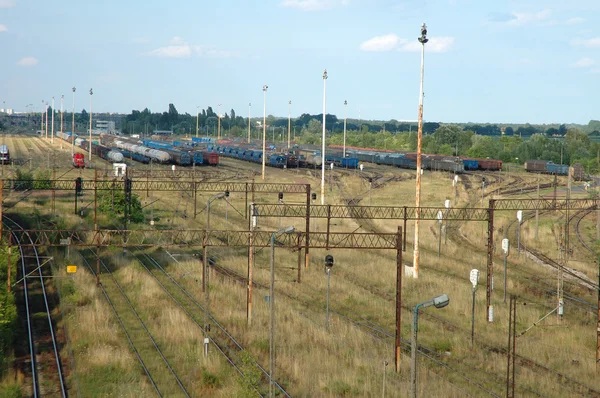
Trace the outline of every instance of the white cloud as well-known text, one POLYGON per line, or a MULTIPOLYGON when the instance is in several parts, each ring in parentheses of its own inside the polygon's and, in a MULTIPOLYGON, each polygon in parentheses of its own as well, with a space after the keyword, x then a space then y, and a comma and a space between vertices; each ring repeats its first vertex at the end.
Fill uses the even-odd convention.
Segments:
POLYGON ((538 12, 526 13, 515 12, 507 13, 491 13, 488 17, 488 21, 494 23, 504 24, 505 25, 518 26, 542 22, 547 22, 551 15, 551 10, 547 9, 538 12))
POLYGON ((397 35, 393 34, 386 34, 388 35, 376 36, 360 44, 360 49, 364 51, 390 51, 397 47, 398 45, 403 39, 400 39, 397 35))
POLYGON ((183 45, 172 45, 155 49, 149 52, 148 55, 153 56, 159 57, 176 58, 190 58, 192 54, 192 49, 190 45, 187 44, 183 45))
POLYGON ((584 57, 569 65, 572 67, 577 68, 587 68, 592 66, 596 64, 596 62, 590 58, 584 57))
MULTIPOLYGON (((421 51, 422 46, 421 43, 416 40, 411 41, 401 38, 394 34, 386 34, 388 35, 376 36, 360 44, 360 50, 367 51, 379 52, 396 50, 406 52, 416 52, 421 51)), ((431 37, 426 45, 426 52, 441 53, 449 51, 454 43, 455 39, 452 37, 431 37)))
POLYGON ((279 4, 283 7, 299 9, 305 11, 316 11, 325 10, 341 6, 346 6, 349 4, 349 0, 284 0, 279 4))
POLYGON ((566 22, 566 24, 572 25, 575 24, 583 23, 585 20, 584 18, 578 17, 572 17, 574 18, 569 18, 566 22))
POLYGON ((571 41, 571 45, 575 47, 581 46, 589 48, 600 48, 600 37, 594 37, 596 38, 584 39, 586 40, 580 39, 576 39, 571 41))
POLYGON ((190 58, 193 56, 201 57, 222 58, 234 56, 237 54, 231 52, 212 48, 209 48, 197 45, 191 45, 180 37, 176 36, 169 41, 169 45, 155 49, 147 53, 147 55, 151 56, 167 58, 190 58))
POLYGON ((16 0, 0 0, 0 8, 11 8, 16 6, 16 0))
POLYGON ((5 25, 1 24, 0 25, 0 32, 4 32, 9 30, 8 29, 5 25))
POLYGON ((34 57, 24 57, 17 62, 16 65, 21 66, 27 67, 37 65, 39 61, 34 57))

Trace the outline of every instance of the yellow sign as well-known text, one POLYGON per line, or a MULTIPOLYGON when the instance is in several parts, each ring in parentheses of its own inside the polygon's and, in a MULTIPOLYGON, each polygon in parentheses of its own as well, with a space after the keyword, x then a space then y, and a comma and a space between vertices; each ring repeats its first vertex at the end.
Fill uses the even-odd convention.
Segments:
POLYGON ((77 266, 75 265, 68 265, 67 268, 67 273, 76 273, 77 269, 77 266))

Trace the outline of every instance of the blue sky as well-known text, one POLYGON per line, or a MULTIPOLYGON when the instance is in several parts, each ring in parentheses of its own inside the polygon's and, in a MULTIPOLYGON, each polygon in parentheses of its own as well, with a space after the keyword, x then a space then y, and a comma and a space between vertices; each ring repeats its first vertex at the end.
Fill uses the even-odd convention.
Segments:
POLYGON ((65 94, 65 109, 72 106, 71 87, 76 86, 75 109, 89 109, 89 89, 93 87, 93 111, 126 113, 147 107, 154 112, 166 111, 169 103, 174 103, 180 113, 195 114, 196 108, 221 105, 221 113, 232 109, 246 118, 249 108, 253 118, 263 114, 263 85, 267 83, 267 114, 286 117, 290 99, 292 116, 323 111, 323 69, 327 68, 327 111, 343 119, 346 99, 348 118, 416 120, 419 90, 420 47, 417 41, 421 23, 427 23, 430 41, 425 48, 425 120, 447 122, 550 123, 583 123, 600 118, 596 99, 600 88, 600 32, 594 27, 600 19, 600 2, 596 0, 503 1, 499 0, 305 0, 216 1, 90 0, 80 1, 0 0, 0 101, 10 108, 24 112, 28 103, 41 110, 42 101, 55 97, 58 109, 61 95, 65 94))

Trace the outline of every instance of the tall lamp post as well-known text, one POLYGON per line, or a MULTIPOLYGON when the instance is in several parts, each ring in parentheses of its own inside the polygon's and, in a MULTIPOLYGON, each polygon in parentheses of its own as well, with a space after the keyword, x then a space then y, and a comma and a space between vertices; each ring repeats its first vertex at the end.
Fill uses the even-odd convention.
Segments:
POLYGON ((64 95, 61 95, 61 130, 60 128, 61 133, 64 133, 64 125, 63 121, 64 117, 64 95))
POLYGON ((326 69, 325 68, 323 75, 323 82, 324 86, 323 95, 323 112, 322 135, 322 152, 321 154, 322 160, 321 191, 321 205, 325 205, 325 142, 326 136, 325 138, 326 130, 326 81, 328 77, 326 69))
POLYGON ((412 398, 417 398, 417 344, 418 322, 418 313, 419 309, 428 307, 433 305, 436 308, 442 308, 448 305, 450 300, 446 294, 443 294, 428 301, 417 304, 413 310, 412 340, 411 343, 411 373, 410 396, 412 398))
POLYGON ((418 39, 422 45, 421 62, 420 84, 418 118, 418 136, 417 149, 416 180, 416 200, 417 216, 415 222, 415 229, 413 265, 414 278, 418 278, 419 274, 419 237, 420 215, 421 172, 422 136, 423 120, 423 99, 424 95, 423 90, 424 64, 424 47, 428 40, 426 36, 427 32, 426 25, 423 23, 421 27, 421 35, 418 39))
POLYGON ((291 130, 291 100, 289 100, 288 103, 288 138, 287 145, 288 151, 290 148, 291 130))
POLYGON ((288 234, 293 233, 295 229, 294 226, 288 226, 278 230, 271 235, 270 244, 271 251, 270 256, 270 287, 269 292, 270 314, 270 326, 269 349, 269 397, 273 397, 274 364, 275 338, 275 310, 274 287, 274 265, 275 239, 278 234, 288 234))
POLYGON ((221 117, 220 110, 220 106, 223 104, 218 104, 218 120, 217 137, 217 141, 221 139, 221 126, 220 121, 221 117))
POLYGON ((265 178, 265 163, 266 141, 266 95, 268 87, 267 85, 263 85, 264 99, 263 125, 263 133, 262 154, 262 180, 266 179, 265 178))
POLYGON ((343 156, 345 159, 346 155, 346 131, 347 111, 347 100, 345 100, 344 103, 344 122, 343 141, 343 156))
POLYGON ((51 125, 51 142, 53 145, 54 131, 54 120, 55 108, 55 104, 54 97, 52 97, 52 106, 51 125))
POLYGON ((90 95, 90 124, 89 143, 89 160, 91 164, 92 156, 92 113, 93 115, 92 108, 92 101, 93 91, 91 87, 89 91, 90 95))
POLYGON ((250 115, 251 107, 251 103, 249 103, 248 123, 248 143, 250 143, 251 139, 251 119, 250 115))
POLYGON ((48 103, 46 100, 45 105, 45 137, 47 141, 48 135, 48 103))
POLYGON ((199 115, 199 106, 195 107, 197 108, 196 123, 196 138, 198 138, 198 131, 199 115))
POLYGON ((73 100, 72 105, 72 129, 71 134, 72 152, 72 156, 74 153, 74 143, 75 137, 74 139, 75 131, 75 114, 74 110, 75 98, 76 87, 72 87, 72 96, 73 100))

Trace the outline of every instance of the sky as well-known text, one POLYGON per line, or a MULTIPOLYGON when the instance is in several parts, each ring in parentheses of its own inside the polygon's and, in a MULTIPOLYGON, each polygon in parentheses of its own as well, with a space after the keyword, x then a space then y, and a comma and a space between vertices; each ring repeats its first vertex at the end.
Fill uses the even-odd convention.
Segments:
POLYGON ((93 111, 124 113, 148 108, 153 112, 164 112, 172 102, 180 113, 191 113, 210 106, 224 114, 234 109, 238 116, 262 117, 266 105, 266 113, 281 117, 323 113, 324 93, 327 112, 342 118, 369 120, 417 120, 422 45, 417 41, 422 23, 427 23, 429 42, 425 45, 424 114, 425 121, 495 123, 586 123, 591 119, 600 119, 596 98, 600 90, 600 31, 593 28, 600 20, 599 0, 273 0, 167 1, 145 0, 65 0, 54 2, 39 0, 0 0, 0 106, 21 111, 42 110, 42 102, 54 99, 58 110, 62 94, 67 111, 73 106, 72 86, 77 88, 74 97, 76 111, 91 109, 89 90, 93 88, 93 111), (323 82, 323 69, 327 69, 328 79, 323 82), (262 86, 267 85, 266 101, 262 86))

